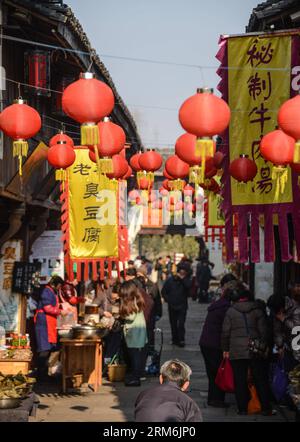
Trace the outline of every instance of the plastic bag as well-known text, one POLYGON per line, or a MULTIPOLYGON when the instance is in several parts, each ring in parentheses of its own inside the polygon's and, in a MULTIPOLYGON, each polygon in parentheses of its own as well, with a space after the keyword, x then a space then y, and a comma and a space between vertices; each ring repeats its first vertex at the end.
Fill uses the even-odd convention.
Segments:
POLYGON ((248 387, 250 392, 251 398, 248 404, 248 414, 256 414, 261 412, 261 404, 258 397, 256 388, 253 384, 249 384, 248 387))
POLYGON ((275 365, 273 369, 273 373, 272 377, 271 388, 274 396, 279 403, 286 395, 289 382, 288 376, 285 370, 284 363, 283 359, 279 359, 277 363, 275 365))

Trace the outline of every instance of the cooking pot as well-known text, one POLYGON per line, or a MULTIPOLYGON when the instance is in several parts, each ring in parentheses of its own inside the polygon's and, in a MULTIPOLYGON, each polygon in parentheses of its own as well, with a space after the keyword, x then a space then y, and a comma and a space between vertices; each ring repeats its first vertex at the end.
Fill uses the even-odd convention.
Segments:
POLYGON ((83 324, 84 325, 74 326, 72 329, 72 338, 75 339, 97 339, 102 338, 108 334, 110 330, 103 328, 98 328, 94 326, 83 324))
POLYGON ((85 308, 85 314, 89 315, 98 314, 99 314, 99 306, 95 304, 90 304, 92 305, 86 305, 85 308))

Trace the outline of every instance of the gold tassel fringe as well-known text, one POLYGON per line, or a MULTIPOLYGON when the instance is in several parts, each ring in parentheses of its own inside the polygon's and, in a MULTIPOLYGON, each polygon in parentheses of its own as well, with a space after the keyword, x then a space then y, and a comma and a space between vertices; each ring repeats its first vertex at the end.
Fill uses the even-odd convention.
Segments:
POLYGON ((184 185, 185 185, 184 181, 183 181, 179 179, 175 180, 171 180, 169 183, 169 186, 171 190, 178 191, 183 191, 184 185))
POLYGON ((275 182, 276 180, 275 198, 275 202, 279 202, 279 196, 284 193, 286 184, 288 180, 288 169, 289 168, 280 166, 278 167, 274 166, 272 172, 272 178, 275 182))
POLYGON ((101 158, 99 162, 100 169, 101 173, 105 174, 108 173, 113 173, 113 162, 111 158, 101 158))
POLYGON ((28 153, 28 142, 23 140, 18 140, 13 142, 13 157, 27 157, 28 153))
POLYGON ((247 190, 247 183, 243 182, 237 182, 237 191, 238 193, 242 193, 245 194, 247 190))
POLYGON ((55 172, 55 179, 58 181, 66 181, 67 179, 67 171, 63 169, 57 169, 55 172))
POLYGON ((189 178, 189 182, 192 183, 196 184, 200 184, 204 183, 205 179, 205 159, 203 156, 201 166, 194 166, 190 168, 189 178))
POLYGON ((295 144, 295 146, 293 162, 299 164, 300 162, 300 141, 298 140, 295 144))
POLYGON ((212 139, 210 138, 197 138, 196 142, 195 155, 197 157, 204 157, 204 159, 209 156, 211 158, 214 154, 214 144, 212 139))
POLYGON ((89 146, 90 145, 96 145, 100 143, 99 130, 97 125, 93 124, 83 124, 81 127, 81 144, 89 146))

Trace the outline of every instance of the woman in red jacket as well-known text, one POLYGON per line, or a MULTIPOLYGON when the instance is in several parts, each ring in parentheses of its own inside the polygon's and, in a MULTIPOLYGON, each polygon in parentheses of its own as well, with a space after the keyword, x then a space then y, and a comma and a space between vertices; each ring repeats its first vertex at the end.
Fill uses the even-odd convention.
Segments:
POLYGON ((42 292, 38 301, 38 304, 34 319, 37 344, 38 360, 38 380, 43 381, 48 379, 48 362, 51 351, 55 349, 57 342, 57 318, 60 314, 64 314, 59 305, 58 292, 64 283, 63 279, 58 276, 53 276, 42 292))

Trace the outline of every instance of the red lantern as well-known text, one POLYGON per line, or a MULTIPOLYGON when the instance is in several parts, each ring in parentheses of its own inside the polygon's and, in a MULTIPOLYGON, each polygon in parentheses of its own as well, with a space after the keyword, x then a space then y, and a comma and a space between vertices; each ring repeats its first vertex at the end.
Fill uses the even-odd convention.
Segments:
MULTIPOLYGON (((214 95, 212 89, 205 88, 203 89, 198 89, 196 94, 187 99, 182 105, 179 111, 179 119, 182 126, 187 132, 196 136, 197 140, 195 146, 195 154, 202 158, 202 167, 204 167, 204 158, 208 156, 211 157, 214 155, 214 144, 212 138, 213 136, 221 133, 228 127, 230 120, 230 109, 226 102, 214 95)), ((204 178, 204 170, 203 172, 202 179, 204 178)))
POLYGON ((80 79, 68 86, 63 93, 62 102, 63 110, 68 116, 81 124, 81 141, 82 145, 99 145, 99 130, 97 124, 103 118, 111 113, 114 107, 114 96, 110 87, 105 84, 105 83, 94 78, 94 74, 88 72, 86 73, 81 73, 80 79))
POLYGON ((164 177, 168 179, 168 180, 172 180, 175 178, 169 174, 166 170, 165 168, 163 172, 164 177))
POLYGON ((260 152, 264 159, 271 162, 276 166, 285 166, 293 162, 294 151, 295 147, 295 140, 281 130, 276 130, 269 133, 262 138, 260 145, 260 152))
POLYGON ((133 173, 132 169, 128 164, 128 169, 126 174, 122 177, 122 180, 126 180, 130 178, 131 177, 133 173))
POLYGON ((5 134, 14 140, 13 145, 13 157, 19 157, 19 172, 22 176, 22 157, 27 157, 28 153, 28 143, 26 140, 36 135, 39 131, 41 127, 41 119, 39 113, 33 108, 27 105, 25 100, 21 99, 18 99, 11 105, 4 109, 0 115, 0 128, 5 134))
POLYGON ((254 161, 250 159, 249 159, 247 155, 240 155, 240 158, 236 159, 232 161, 229 167, 229 172, 231 176, 235 179, 240 182, 247 183, 248 181, 252 181, 255 177, 257 173, 257 167, 254 161))
POLYGON ((261 141, 260 146, 260 152, 264 159, 273 163, 274 165, 272 172, 272 179, 276 181, 276 186, 275 201, 279 201, 279 193, 283 193, 288 179, 288 172, 287 165, 293 162, 295 147, 295 140, 281 130, 275 130, 264 136, 261 141))
POLYGON ((106 174, 108 178, 113 179, 119 179, 121 178, 127 173, 129 165, 125 158, 121 155, 114 155, 112 158, 113 167, 113 171, 112 173, 108 173, 106 174))
POLYGON ((189 174, 189 165, 180 159, 177 155, 172 155, 174 156, 169 157, 166 162, 166 165, 165 165, 167 173, 174 177, 176 179, 181 179, 185 177, 189 174))
POLYGON ((74 149, 70 145, 65 142, 59 142, 56 144, 52 145, 48 151, 48 161, 51 166, 57 169, 55 174, 56 180, 66 181, 67 174, 65 169, 69 167, 75 162, 76 156, 74 149))
POLYGON ((74 143, 72 139, 72 138, 67 135, 62 131, 61 132, 51 138, 49 142, 49 146, 51 147, 56 144, 60 143, 62 144, 66 144, 72 147, 74 147, 74 143))
POLYGON ((205 178, 207 179, 211 178, 216 175, 218 171, 216 167, 215 166, 214 158, 212 157, 211 157, 207 159, 206 163, 205 178))
POLYGON ((164 180, 162 184, 163 188, 167 190, 168 191, 172 190, 171 189, 169 185, 170 183, 170 181, 166 179, 167 180, 164 180))
POLYGON ((149 191, 151 188, 151 182, 145 177, 144 177, 139 180, 138 186, 140 190, 145 190, 149 191))
POLYGON ((162 157, 159 153, 152 149, 148 149, 147 152, 141 154, 138 159, 141 169, 146 171, 149 172, 153 172, 160 169, 162 165, 163 161, 162 157))
POLYGON ((293 163, 300 163, 300 119, 299 115, 300 109, 300 96, 298 95, 290 99, 283 103, 279 110, 278 115, 278 123, 281 129, 287 134, 295 139, 296 141, 293 159, 293 163))
POLYGON ((137 172, 142 170, 140 165, 139 163, 139 159, 142 153, 140 152, 141 153, 134 154, 130 159, 130 166, 132 167, 133 171, 137 172))
POLYGON ((113 169, 113 166, 111 157, 120 153, 124 148, 126 141, 126 135, 123 129, 118 125, 111 122, 108 117, 105 117, 104 120, 98 123, 99 133, 100 140, 97 146, 100 158, 99 163, 100 171, 103 173, 112 173, 113 169))
POLYGON ((28 93, 40 96, 44 96, 51 97, 50 84, 50 52, 47 52, 39 50, 33 50, 25 53, 25 82, 32 87, 26 89, 28 93))
POLYGON ((214 164, 217 169, 221 169, 222 167, 223 159, 224 161, 225 156, 221 151, 217 151, 214 155, 214 164))

